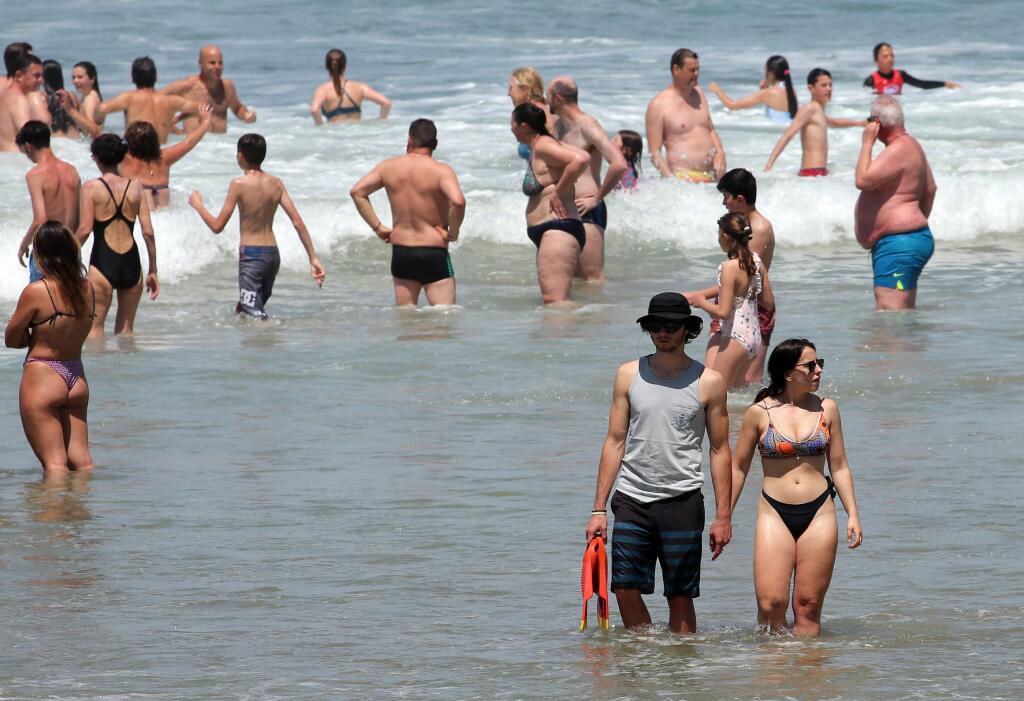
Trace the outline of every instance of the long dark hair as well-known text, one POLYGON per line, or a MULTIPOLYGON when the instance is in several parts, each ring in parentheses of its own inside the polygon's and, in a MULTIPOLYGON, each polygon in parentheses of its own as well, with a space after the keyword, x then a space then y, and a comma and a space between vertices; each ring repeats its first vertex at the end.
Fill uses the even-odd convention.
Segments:
POLYGON ((82 263, 80 246, 70 230, 57 220, 47 220, 34 233, 32 245, 34 259, 44 274, 46 281, 52 281, 75 318, 89 315, 89 306, 83 282, 87 273, 82 263))
POLYGON ((798 110, 798 104, 796 94, 791 79, 789 65, 787 59, 780 55, 773 55, 766 61, 766 68, 776 79, 784 82, 786 91, 789 115, 794 118, 798 110))
POLYGON ((727 236, 729 243, 727 253, 728 259, 737 258, 741 268, 752 278, 757 272, 757 267, 754 261, 753 256, 749 248, 749 243, 752 233, 747 217, 741 213, 730 212, 718 219, 718 226, 727 236))
POLYGON ((801 338, 792 338, 779 343, 772 351, 767 362, 767 368, 769 376, 769 384, 756 394, 754 402, 759 402, 767 398, 776 398, 786 389, 786 374, 794 369, 805 348, 809 347, 816 350, 816 346, 809 340, 801 338))
POLYGON ((87 75, 93 82, 93 88, 96 92, 98 97, 102 102, 102 94, 100 88, 97 70, 94 64, 88 61, 82 61, 75 64, 74 68, 80 68, 84 69, 87 75))
POLYGON ((160 162, 162 153, 158 135, 152 124, 144 121, 138 121, 130 125, 125 132, 124 140, 127 144, 128 153, 140 160, 147 162, 160 162))
POLYGON ((342 97, 342 89, 341 78, 345 71, 347 66, 347 58, 344 52, 336 47, 327 52, 325 59, 325 67, 329 72, 331 76, 336 96, 342 97))
POLYGON ((546 136, 551 136, 546 127, 547 118, 544 110, 530 103, 524 103, 514 108, 513 113, 513 119, 518 123, 525 124, 538 134, 546 136))
POLYGON ((634 131, 625 129, 618 132, 623 148, 623 155, 635 175, 639 175, 641 171, 640 162, 643 150, 643 140, 640 134, 634 131))
POLYGON ((48 111, 52 114, 50 127, 53 132, 65 132, 76 124, 64 108, 56 91, 64 90, 64 83, 61 64, 55 60, 44 60, 43 65, 43 77, 48 111))

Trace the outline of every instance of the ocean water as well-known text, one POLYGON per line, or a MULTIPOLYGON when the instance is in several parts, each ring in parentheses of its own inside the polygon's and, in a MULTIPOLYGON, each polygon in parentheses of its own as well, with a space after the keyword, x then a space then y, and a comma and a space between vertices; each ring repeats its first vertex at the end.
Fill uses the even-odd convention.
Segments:
MULTIPOLYGON (((594 2, 583 5, 377 2, 368 4, 182 1, 139 4, 71 2, 3 7, 4 41, 29 40, 43 58, 97 63, 105 96, 127 88, 131 59, 148 52, 157 62, 161 83, 192 72, 200 44, 215 42, 270 147, 265 169, 285 178, 329 273, 322 290, 310 281, 297 239, 283 216, 277 229, 284 263, 265 325, 235 320, 237 224, 214 238, 184 201, 197 188, 216 208, 235 174, 234 141, 251 127, 232 121, 228 135, 210 136, 172 172, 172 207, 154 216, 163 292, 141 306, 134 340, 110 338, 86 348, 95 475, 44 485, 21 429, 16 402, 22 352, 0 351, 0 577, 0 699, 879 699, 1016 699, 1024 695, 1024 552, 1019 544, 1020 460, 1011 440, 1022 418, 1021 305, 1024 67, 1016 2, 822 3, 594 2), (784 53, 798 78, 820 64, 836 77, 832 115, 863 117, 871 98, 859 84, 872 69, 870 48, 882 39, 894 43, 898 65, 919 77, 957 80, 963 91, 907 91, 906 120, 929 154, 939 188, 932 220, 938 251, 923 275, 915 314, 875 314, 868 256, 852 241, 853 175, 860 130, 832 131, 829 179, 799 180, 797 143, 760 179, 759 207, 775 224, 779 245, 771 274, 781 309, 775 337, 808 336, 828 363, 822 391, 839 402, 866 535, 860 550, 840 550, 819 640, 768 637, 756 630, 750 553, 760 468, 756 463, 734 519, 734 541, 714 564, 705 558, 696 636, 625 632, 612 605, 613 631, 578 633, 580 559, 615 367, 650 348, 634 324, 652 293, 708 283, 721 257, 714 240, 721 199, 713 189, 646 180, 637 194, 611 197, 606 286, 575 291, 578 309, 561 313, 540 309, 505 85, 511 68, 533 64, 547 78, 566 72, 579 81, 582 105, 611 130, 642 127, 647 100, 667 83, 668 56, 681 45, 701 53, 703 85, 717 79, 733 97, 754 88, 768 54, 784 53), (455 166, 470 204, 462 238, 453 251, 461 306, 443 310, 393 310, 387 251, 359 220, 346 192, 375 161, 403 150, 408 121, 422 115, 438 122, 441 158, 455 166), (352 78, 366 81, 394 99, 393 119, 314 129, 307 109, 327 48, 346 49, 352 78)), ((12 310, 25 278, 14 251, 30 219, 21 154, 0 154, 0 303, 12 310)), ((730 113, 711 99, 730 165, 760 171, 781 129, 753 111, 730 113)), ((94 178, 86 143, 58 142, 55 151, 94 178)), ((753 393, 730 397, 733 431, 753 393)), ((668 620, 660 593, 649 600, 656 623, 668 620)))

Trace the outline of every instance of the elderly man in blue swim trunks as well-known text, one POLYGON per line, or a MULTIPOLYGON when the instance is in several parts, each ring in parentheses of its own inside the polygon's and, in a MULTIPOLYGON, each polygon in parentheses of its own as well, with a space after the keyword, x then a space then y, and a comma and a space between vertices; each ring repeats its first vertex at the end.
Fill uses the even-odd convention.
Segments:
POLYGON ((873 102, 869 122, 864 130, 861 149, 856 168, 856 186, 861 192, 855 210, 855 229, 858 242, 871 252, 874 275, 874 294, 878 311, 916 308, 918 278, 934 251, 934 241, 928 223, 936 191, 936 185, 923 148, 905 129, 903 113, 898 99, 890 95, 881 95, 873 102), (872 150, 877 138, 886 146, 876 159, 872 159, 872 150))

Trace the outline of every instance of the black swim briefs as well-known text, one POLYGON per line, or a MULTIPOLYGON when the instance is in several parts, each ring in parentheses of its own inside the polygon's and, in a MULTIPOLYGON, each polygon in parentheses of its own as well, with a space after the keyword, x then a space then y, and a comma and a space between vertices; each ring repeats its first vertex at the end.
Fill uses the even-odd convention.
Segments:
POLYGON ((437 247, 392 245, 391 273, 394 278, 412 280, 425 285, 449 278, 454 276, 450 255, 448 249, 437 247))
POLYGON ((595 208, 582 215, 581 219, 583 223, 590 223, 599 226, 603 230, 607 228, 607 208, 603 199, 595 208))

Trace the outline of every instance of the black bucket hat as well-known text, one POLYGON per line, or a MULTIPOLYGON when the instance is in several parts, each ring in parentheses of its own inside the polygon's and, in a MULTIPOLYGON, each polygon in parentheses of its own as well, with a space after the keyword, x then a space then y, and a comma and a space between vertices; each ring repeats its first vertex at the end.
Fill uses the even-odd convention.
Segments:
POLYGON ((675 292, 664 292, 655 295, 650 300, 647 314, 637 319, 637 323, 642 324, 650 320, 657 320, 681 322, 689 329, 691 337, 697 337, 703 328, 703 319, 692 314, 690 305, 682 294, 675 292))

